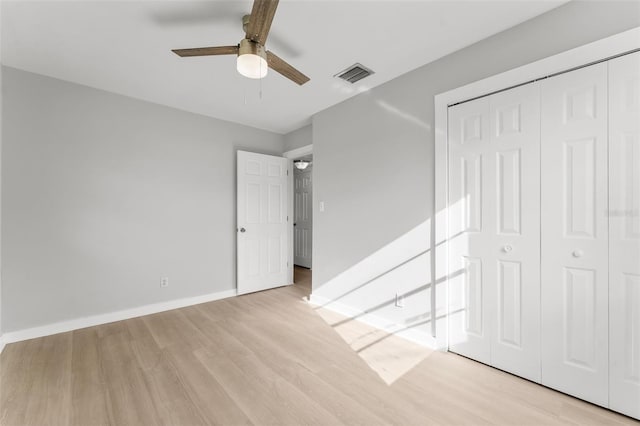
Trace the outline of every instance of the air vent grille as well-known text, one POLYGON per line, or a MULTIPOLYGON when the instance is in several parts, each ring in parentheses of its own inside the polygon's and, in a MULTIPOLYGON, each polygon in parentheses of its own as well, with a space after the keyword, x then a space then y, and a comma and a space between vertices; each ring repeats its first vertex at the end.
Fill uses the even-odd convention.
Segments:
POLYGON ((375 73, 366 67, 358 63, 357 63, 344 70, 334 76, 335 77, 342 79, 352 84, 369 76, 375 73))

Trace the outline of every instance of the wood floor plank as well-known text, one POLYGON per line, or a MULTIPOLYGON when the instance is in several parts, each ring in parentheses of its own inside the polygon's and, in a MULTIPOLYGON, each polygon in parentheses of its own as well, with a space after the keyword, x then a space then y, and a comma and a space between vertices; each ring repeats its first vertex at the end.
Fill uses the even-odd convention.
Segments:
POLYGON ((25 425, 31 387, 38 381, 31 367, 36 363, 35 359, 39 357, 45 342, 44 337, 6 346, 2 354, 2 367, 0 371, 2 381, 0 383, 0 399, 2 411, 1 425, 25 425))
POLYGON ((245 320, 247 316, 252 314, 246 309, 238 309, 235 304, 230 303, 230 299, 224 299, 226 300, 221 300, 214 303, 207 303, 194 306, 204 311, 206 311, 208 316, 213 320, 218 321, 225 321, 232 318, 239 321, 245 320))
POLYGON ((142 372, 152 402, 162 425, 203 425, 207 424, 205 417, 189 395, 182 380, 178 374, 174 365, 171 361, 166 352, 163 353, 155 367, 142 372))
POLYGON ((173 310, 143 317, 143 320, 160 348, 165 348, 171 346, 177 346, 194 350, 207 345, 206 339, 199 330, 186 320, 184 313, 180 310, 173 310))
POLYGON ((269 399, 272 405, 280 408, 279 414, 283 414, 283 421, 279 424, 293 424, 322 425, 326 424, 337 425, 343 424, 332 412, 324 407, 320 402, 301 391, 270 368, 268 363, 254 356, 236 357, 234 362, 244 373, 250 379, 250 383, 255 384, 270 390, 269 399))
POLYGON ((107 391, 106 396, 109 422, 114 425, 132 425, 151 424, 158 425, 162 423, 149 394, 141 369, 131 348, 131 337, 124 327, 120 332, 111 333, 100 339, 98 347, 103 356, 101 358, 101 378, 105 382, 107 391))
POLYGON ((147 325, 144 318, 134 318, 126 322, 127 330, 131 338, 130 344, 132 352, 140 367, 144 372, 154 368, 160 363, 160 359, 162 355, 162 349, 156 341, 147 325))
POLYGON ((71 367, 72 333, 68 332, 44 338, 38 352, 32 359, 27 373, 29 377, 25 377, 29 384, 29 392, 24 421, 25 425, 45 425, 68 424, 70 420, 71 376, 71 367))
POLYGON ((96 328, 87 328, 73 332, 73 339, 71 360, 72 372, 71 419, 71 424, 80 426, 85 425, 107 425, 109 417, 106 396, 106 389, 100 373, 100 365, 99 338, 96 328))
POLYGON ((231 358, 248 355, 252 353, 248 347, 242 344, 235 339, 227 339, 228 333, 226 330, 229 323, 235 323, 235 321, 220 321, 212 319, 209 315, 209 311, 202 309, 198 306, 183 312, 188 321, 207 338, 208 342, 200 348, 206 348, 210 353, 223 354, 231 358))
POLYGON ((329 424, 336 425, 342 424, 333 415, 308 398, 284 380, 276 375, 263 364, 253 356, 240 356, 232 359, 204 350, 196 351, 196 356, 211 373, 225 388, 229 394, 255 424, 290 425, 296 425, 300 424, 311 425, 329 424))
POLYGON ((299 359, 294 352, 285 351, 278 342, 264 335, 255 332, 249 327, 240 323, 235 323, 229 326, 230 333, 244 341, 252 341, 252 347, 257 353, 262 354, 262 358, 269 368, 311 398, 316 400, 336 416, 342 423, 352 425, 368 425, 387 424, 391 419, 384 420, 371 413, 371 410, 351 399, 341 390, 342 386, 338 387, 331 386, 301 364, 299 359))
POLYGON ((214 378, 195 355, 191 352, 174 347, 167 350, 167 355, 176 369, 176 373, 184 385, 185 391, 193 402, 197 405, 209 424, 218 425, 253 425, 250 419, 229 395, 222 385, 214 378))
POLYGON ((242 410, 254 424, 259 424, 274 425, 283 423, 281 418, 264 395, 269 395, 269 389, 257 388, 243 373, 232 360, 220 355, 215 352, 208 352, 205 350, 198 350, 195 355, 201 363, 207 370, 224 388, 226 392, 242 410))

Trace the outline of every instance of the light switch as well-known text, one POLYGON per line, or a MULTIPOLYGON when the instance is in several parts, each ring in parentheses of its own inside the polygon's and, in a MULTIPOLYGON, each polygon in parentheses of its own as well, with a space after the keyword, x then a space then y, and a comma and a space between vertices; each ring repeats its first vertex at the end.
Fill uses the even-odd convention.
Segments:
POLYGON ((325 208, 325 203, 322 201, 320 201, 319 204, 319 210, 320 212, 324 212, 325 208))

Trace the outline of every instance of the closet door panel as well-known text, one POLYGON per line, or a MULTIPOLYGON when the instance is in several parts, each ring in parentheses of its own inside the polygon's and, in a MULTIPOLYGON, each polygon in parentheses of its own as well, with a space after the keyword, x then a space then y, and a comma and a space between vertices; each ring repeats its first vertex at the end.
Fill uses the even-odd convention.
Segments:
POLYGON ((491 283, 491 293, 496 308, 491 311, 492 328, 491 365, 534 381, 540 382, 540 169, 540 88, 537 83, 533 83, 489 96, 491 124, 491 149, 495 160, 494 169, 491 177, 493 189, 496 193, 495 215, 491 218, 495 223, 495 232, 489 252, 495 257, 496 281, 491 283))
POLYGON ((640 52, 609 61, 609 198, 610 253, 609 257, 610 337, 610 408, 640 419, 640 52))
POLYGON ((449 332, 450 350, 485 363, 490 364, 490 328, 488 324, 488 313, 492 308, 487 286, 495 280, 493 260, 486 249, 490 245, 495 226, 493 193, 488 178, 488 171, 491 170, 493 158, 490 154, 489 102, 486 97, 448 108, 449 156, 449 233, 450 237, 449 252, 450 294, 449 301, 449 332))
POLYGON ((541 249, 541 261, 542 383, 546 385, 601 405, 608 406, 608 253, 607 98, 607 63, 602 63, 547 79, 542 82, 541 117, 541 249))

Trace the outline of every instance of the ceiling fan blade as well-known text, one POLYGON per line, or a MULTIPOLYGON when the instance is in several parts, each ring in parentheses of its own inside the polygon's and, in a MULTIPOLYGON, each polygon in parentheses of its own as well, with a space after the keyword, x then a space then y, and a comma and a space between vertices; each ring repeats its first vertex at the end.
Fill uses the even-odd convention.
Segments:
POLYGON ((213 55, 229 55, 238 53, 238 45, 228 46, 206 47, 200 48, 178 49, 171 50, 178 55, 182 57, 206 56, 213 55))
POLYGON ((303 85, 311 79, 305 75, 283 60, 273 53, 267 50, 267 58, 268 66, 285 77, 291 80, 299 85, 303 85))
POLYGON ((253 6, 246 32, 246 38, 258 43, 264 45, 267 39, 270 28, 278 5, 279 0, 254 0, 253 6))

